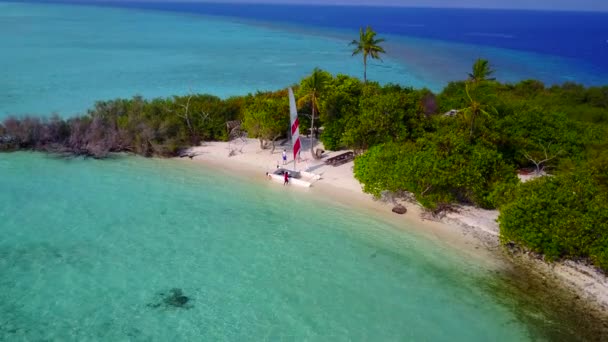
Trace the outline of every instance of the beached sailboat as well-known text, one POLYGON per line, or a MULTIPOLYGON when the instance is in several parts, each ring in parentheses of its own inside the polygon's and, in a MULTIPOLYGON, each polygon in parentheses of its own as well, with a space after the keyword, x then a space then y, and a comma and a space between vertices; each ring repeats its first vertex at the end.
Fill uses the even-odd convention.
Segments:
POLYGON ((282 182, 284 181, 284 175, 287 171, 289 178, 289 183, 297 186, 310 187, 314 181, 320 179, 320 176, 306 171, 298 171, 297 166, 297 162, 301 147, 301 143, 299 135, 299 122, 294 94, 292 89, 288 88, 290 111, 291 135, 293 158, 293 169, 283 168, 278 168, 268 175, 274 180, 282 182))

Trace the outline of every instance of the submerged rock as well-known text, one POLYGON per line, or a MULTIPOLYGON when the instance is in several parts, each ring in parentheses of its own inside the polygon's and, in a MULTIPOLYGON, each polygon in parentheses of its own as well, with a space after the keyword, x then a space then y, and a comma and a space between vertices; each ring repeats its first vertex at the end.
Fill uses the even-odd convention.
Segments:
POLYGON ((170 291, 170 295, 166 296, 164 299, 164 301, 167 306, 179 307, 183 307, 188 303, 189 299, 187 296, 183 295, 182 290, 177 288, 175 288, 170 291))
POLYGON ((157 301, 149 304, 146 306, 153 308, 160 308, 162 307, 167 309, 174 308, 188 309, 192 308, 191 302, 191 298, 183 294, 182 290, 178 288, 174 288, 167 292, 159 292, 157 295, 157 301))
POLYGON ((396 213, 401 215, 406 213, 407 212, 407 208, 404 206, 400 204, 397 205, 392 208, 392 212, 396 213))

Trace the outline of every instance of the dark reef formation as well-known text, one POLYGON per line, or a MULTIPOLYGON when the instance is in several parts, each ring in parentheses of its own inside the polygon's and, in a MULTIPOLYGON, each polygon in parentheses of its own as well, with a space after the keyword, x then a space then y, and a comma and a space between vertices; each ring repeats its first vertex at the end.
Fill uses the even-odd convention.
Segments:
POLYGON ((147 306, 151 308, 158 308, 171 309, 175 308, 180 309, 189 309, 193 307, 191 303, 191 298, 183 294, 182 290, 178 288, 173 288, 172 290, 159 292, 156 297, 156 299, 153 303, 149 303, 147 306))

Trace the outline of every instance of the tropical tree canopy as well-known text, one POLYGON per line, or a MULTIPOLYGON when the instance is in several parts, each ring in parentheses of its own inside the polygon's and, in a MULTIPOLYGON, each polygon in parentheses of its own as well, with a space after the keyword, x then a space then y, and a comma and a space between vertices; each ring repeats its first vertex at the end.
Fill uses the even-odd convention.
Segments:
POLYGON ((261 148, 271 147, 273 153, 275 140, 285 135, 289 128, 289 105, 286 91, 281 91, 274 93, 258 94, 245 106, 242 125, 247 131, 250 137, 254 137, 259 139, 261 148))
POLYGON ((469 134, 469 138, 473 139, 475 131, 475 124, 478 117, 482 115, 487 118, 491 118, 491 113, 495 113, 496 109, 492 107, 488 104, 487 97, 488 97, 481 86, 471 86, 467 83, 465 86, 465 93, 467 97, 467 106, 460 111, 465 119, 469 122, 470 126, 469 134), (484 94, 486 98, 484 100, 484 94))
POLYGON ((331 74, 318 68, 315 68, 310 76, 303 79, 300 84, 298 102, 298 107, 303 107, 309 104, 311 111, 311 123, 310 127, 311 131, 311 142, 310 147, 312 156, 316 157, 314 150, 315 119, 319 110, 319 98, 323 95, 328 84, 332 78, 331 74))
POLYGON ((315 68, 311 74, 300 82, 300 86, 298 90, 298 107, 303 107, 310 104, 312 112, 319 113, 319 101, 325 90, 328 84, 332 79, 332 75, 329 73, 318 68, 315 68))
POLYGON ((480 83, 479 82, 495 80, 495 78, 491 78, 495 71, 491 67, 488 60, 482 59, 477 59, 473 65, 472 72, 468 74, 470 82, 480 83))
POLYGON ((352 57, 361 53, 363 57, 364 69, 364 82, 367 82, 366 72, 367 66, 367 60, 368 56, 373 59, 377 59, 381 60, 380 54, 387 52, 384 49, 380 44, 386 41, 382 38, 376 38, 377 33, 369 26, 364 29, 360 27, 360 36, 358 40, 354 40, 349 44, 355 48, 352 53, 352 57))

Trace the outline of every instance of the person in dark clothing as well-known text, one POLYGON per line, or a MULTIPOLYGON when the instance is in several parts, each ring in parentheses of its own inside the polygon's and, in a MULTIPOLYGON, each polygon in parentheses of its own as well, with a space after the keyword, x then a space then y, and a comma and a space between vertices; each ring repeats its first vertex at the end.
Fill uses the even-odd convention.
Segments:
POLYGON ((284 174, 284 185, 287 185, 289 182, 289 175, 287 171, 285 171, 284 174))

